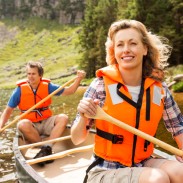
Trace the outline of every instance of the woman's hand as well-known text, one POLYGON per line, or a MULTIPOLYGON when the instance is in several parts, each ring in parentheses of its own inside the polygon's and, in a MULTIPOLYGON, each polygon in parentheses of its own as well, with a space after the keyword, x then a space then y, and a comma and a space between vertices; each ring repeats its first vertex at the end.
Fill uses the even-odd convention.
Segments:
MULTIPOLYGON (((174 137, 175 141, 176 141, 177 145, 179 148, 180 149, 183 151, 183 134, 182 133, 180 134, 179 135, 174 137)), ((183 163, 183 157, 177 156, 176 157, 176 158, 179 162, 183 163)))
MULTIPOLYGON (((182 164, 183 162, 183 157, 177 156, 176 157, 177 161, 181 162, 182 164)), ((182 150, 183 152, 183 149, 182 150)))
POLYGON ((99 100, 97 99, 94 100, 90 98, 83 98, 78 105, 77 109, 80 114, 81 117, 85 117, 84 114, 88 115, 86 116, 91 116, 92 119, 92 116, 95 116, 97 111, 97 105, 99 104, 99 100))

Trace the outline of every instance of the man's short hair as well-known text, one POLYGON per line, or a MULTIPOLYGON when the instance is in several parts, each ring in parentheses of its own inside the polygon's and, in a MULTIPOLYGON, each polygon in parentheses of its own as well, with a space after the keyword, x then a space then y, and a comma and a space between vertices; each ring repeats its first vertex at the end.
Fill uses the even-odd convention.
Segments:
POLYGON ((27 63, 26 70, 28 67, 33 68, 37 68, 38 70, 39 76, 41 76, 42 77, 44 73, 44 70, 42 64, 39 62, 30 61, 27 63))

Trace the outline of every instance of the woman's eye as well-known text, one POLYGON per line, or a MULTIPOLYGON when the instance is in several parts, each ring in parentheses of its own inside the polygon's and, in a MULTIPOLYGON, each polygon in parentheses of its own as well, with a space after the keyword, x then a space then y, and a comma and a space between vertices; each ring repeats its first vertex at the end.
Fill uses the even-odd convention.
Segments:
POLYGON ((137 43, 135 42, 130 43, 133 45, 137 45, 137 43))
POLYGON ((116 45, 118 46, 116 47, 121 47, 123 45, 120 43, 116 45))

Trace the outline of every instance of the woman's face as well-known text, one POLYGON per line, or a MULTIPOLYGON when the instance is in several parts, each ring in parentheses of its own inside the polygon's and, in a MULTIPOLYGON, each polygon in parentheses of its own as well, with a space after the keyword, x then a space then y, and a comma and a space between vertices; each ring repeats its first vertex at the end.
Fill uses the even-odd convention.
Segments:
POLYGON ((115 36, 114 37, 114 47, 115 57, 120 68, 123 70, 139 69, 140 72, 142 68, 142 62, 144 54, 145 55, 147 55, 147 47, 143 45, 142 41, 141 40, 141 36, 139 32, 136 29, 132 28, 126 28, 128 29, 123 29, 117 32, 115 36))

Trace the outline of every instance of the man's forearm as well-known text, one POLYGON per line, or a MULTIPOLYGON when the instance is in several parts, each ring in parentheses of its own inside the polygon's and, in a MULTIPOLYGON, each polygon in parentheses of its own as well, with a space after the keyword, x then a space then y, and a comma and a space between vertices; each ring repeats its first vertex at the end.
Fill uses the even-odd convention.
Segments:
POLYGON ((65 95, 70 95, 76 92, 76 91, 80 84, 81 80, 81 78, 77 78, 74 82, 73 84, 72 84, 68 87, 66 87, 62 95, 64 96, 65 95))
POLYGON ((8 120, 13 110, 14 109, 7 106, 5 110, 3 112, 0 119, 0 128, 2 128, 8 120))

